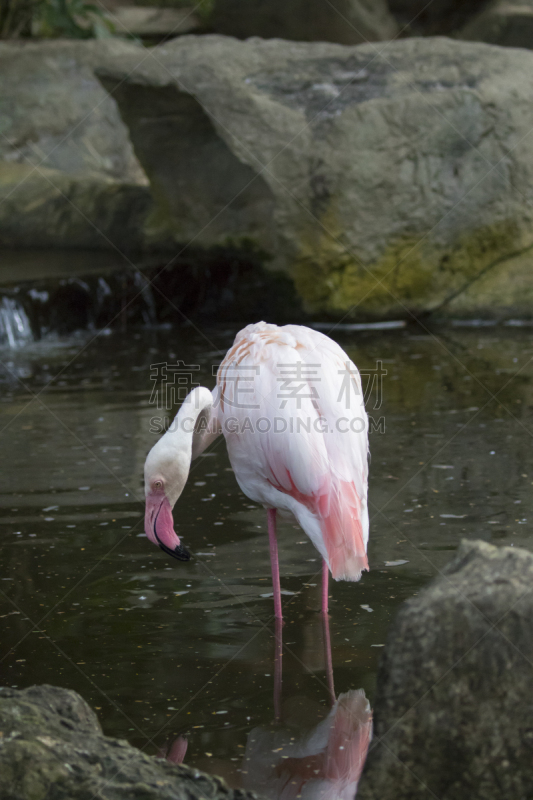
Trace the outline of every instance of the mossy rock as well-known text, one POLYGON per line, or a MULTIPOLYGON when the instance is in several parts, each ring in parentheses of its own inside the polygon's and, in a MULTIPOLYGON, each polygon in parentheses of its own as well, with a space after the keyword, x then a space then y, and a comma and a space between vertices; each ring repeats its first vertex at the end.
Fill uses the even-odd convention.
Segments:
POLYGON ((531 709, 533 642, 533 555, 517 547, 495 547, 484 542, 463 540, 452 560, 424 590, 403 604, 389 633, 379 666, 374 707, 374 735, 357 793, 358 800, 490 800, 533 797, 533 779, 531 709))
MULTIPOLYGON (((450 312, 460 294, 468 291, 472 300, 480 279, 494 268, 505 285, 505 262, 533 245, 533 108, 526 74, 533 72, 533 53, 441 38, 393 41, 380 51, 371 45, 348 47, 321 42, 308 43, 253 39, 242 42, 222 36, 182 37, 153 50, 155 57, 139 63, 135 52, 110 58, 97 74, 116 99, 137 155, 149 179, 156 207, 150 221, 157 236, 169 236, 181 245, 191 240, 203 247, 220 246, 229 235, 235 240, 250 238, 270 256, 269 265, 293 276, 299 294, 312 312, 376 318, 450 312)), ((499 314, 497 291, 478 304, 469 303, 471 313, 499 314)))
POLYGON ((144 224, 153 204, 146 178, 134 154, 127 130, 120 117, 114 100, 108 96, 94 75, 94 68, 110 54, 143 52, 139 46, 118 40, 68 41, 0 42, 0 233, 0 244, 5 247, 22 248, 39 247, 88 248, 128 251, 145 245, 144 224))
POLYGON ((0 687, 0 796, 14 800, 79 800, 95 797, 105 800, 124 800, 125 796, 147 800, 260 800, 255 793, 230 789, 223 780, 183 765, 175 765, 147 755, 124 741, 104 736, 96 715, 75 691, 44 685, 21 690, 0 687))
MULTIPOLYGON (((533 245, 533 240, 519 229, 517 224, 511 220, 461 237, 455 247, 444 252, 414 237, 406 238, 389 246, 379 261, 367 264, 335 248, 313 250, 296 261, 294 274, 296 287, 309 311, 345 312, 349 304, 349 316, 400 317, 438 312, 443 316, 463 310, 470 314, 491 309, 512 312, 521 307, 523 313, 533 313, 532 292, 523 293, 525 287, 515 287, 506 267, 520 255, 528 254, 533 245), (482 288, 489 280, 491 288, 481 296, 482 288), (464 294, 469 296, 468 302, 461 303, 464 294)), ((520 260, 523 272, 524 265, 531 262, 531 254, 520 260)))
POLYGON ((66 248, 108 249, 129 252, 146 247, 145 224, 154 204, 148 188, 111 179, 104 175, 92 174, 69 175, 61 171, 41 167, 34 169, 30 164, 6 163, 0 161, 0 246, 12 248, 22 247, 45 248, 53 247, 66 248))

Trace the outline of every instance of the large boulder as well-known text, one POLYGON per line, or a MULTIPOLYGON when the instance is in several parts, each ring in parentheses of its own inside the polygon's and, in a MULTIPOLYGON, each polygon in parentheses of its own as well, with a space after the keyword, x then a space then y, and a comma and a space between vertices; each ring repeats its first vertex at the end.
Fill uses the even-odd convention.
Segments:
POLYGON ((480 41, 505 46, 533 49, 533 0, 514 0, 510 3, 505 0, 497 0, 490 4, 464 26, 457 38, 473 41, 480 41))
POLYGON ((347 45, 393 38, 398 31, 397 24, 388 9, 386 0, 291 0, 216 0, 210 20, 211 26, 216 32, 244 39, 253 36, 304 41, 321 41, 336 42, 347 45))
POLYGON ((179 766, 148 756, 124 741, 105 737, 94 713, 75 691, 49 686, 35 686, 24 690, 0 688, 0 797, 12 800, 86 800, 97 797, 101 800, 122 800, 135 797, 144 800, 258 800, 258 796, 252 792, 230 789, 222 780, 183 765, 179 766))
POLYGON ((83 42, 53 41, 34 43, 0 43, 0 223, 0 244, 4 246, 42 247, 53 246, 111 248, 115 245, 121 249, 141 246, 144 241, 143 226, 152 206, 147 180, 134 154, 128 134, 114 102, 95 77, 93 69, 112 53, 116 54, 136 52, 139 60, 145 55, 140 47, 116 40, 83 42))
POLYGON ((520 800, 533 795, 533 555, 517 548, 497 548, 481 542, 463 542, 452 562, 431 585, 403 606, 389 635, 379 669, 374 712, 374 736, 359 787, 358 800, 478 800, 520 800))
MULTIPOLYGON (((124 53, 97 71, 104 85, 115 96, 138 157, 149 178, 157 207, 153 220, 161 234, 206 246, 252 240, 272 257, 272 266, 288 270, 311 311, 357 311, 358 316, 407 316, 412 312, 468 313, 531 312, 531 299, 511 283, 516 257, 533 246, 533 107, 531 100, 532 53, 446 39, 411 39, 393 42, 383 48, 252 39, 242 43, 222 36, 185 37, 155 49, 140 65, 136 53, 124 53), (487 275, 492 280, 488 305, 478 304, 474 284, 487 275)), ((532 269, 529 255, 518 271, 532 269)))

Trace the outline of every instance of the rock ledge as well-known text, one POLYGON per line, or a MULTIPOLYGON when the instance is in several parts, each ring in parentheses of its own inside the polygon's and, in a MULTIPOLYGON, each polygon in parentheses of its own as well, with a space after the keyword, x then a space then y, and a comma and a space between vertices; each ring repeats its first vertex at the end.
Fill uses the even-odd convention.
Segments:
POLYGON ((374 735, 358 792, 358 800, 505 800, 518 800, 533 797, 533 554, 515 547, 496 548, 483 542, 463 542, 454 559, 428 588, 403 605, 389 636, 378 674, 374 735))
POLYGON ((95 714, 76 692, 56 687, 44 685, 21 690, 0 687, 0 797, 14 800, 60 800, 97 797, 101 800, 123 800, 127 797, 147 800, 258 800, 256 793, 230 789, 222 780, 183 765, 177 766, 146 755, 126 742, 104 736, 95 714))

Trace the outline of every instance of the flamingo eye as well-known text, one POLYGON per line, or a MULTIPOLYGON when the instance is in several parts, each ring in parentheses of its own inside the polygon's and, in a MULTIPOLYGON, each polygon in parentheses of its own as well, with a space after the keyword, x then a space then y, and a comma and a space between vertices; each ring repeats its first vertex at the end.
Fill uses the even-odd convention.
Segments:
POLYGON ((155 482, 154 480, 153 487, 155 489, 161 489, 163 486, 163 482, 160 480, 156 480, 155 482))

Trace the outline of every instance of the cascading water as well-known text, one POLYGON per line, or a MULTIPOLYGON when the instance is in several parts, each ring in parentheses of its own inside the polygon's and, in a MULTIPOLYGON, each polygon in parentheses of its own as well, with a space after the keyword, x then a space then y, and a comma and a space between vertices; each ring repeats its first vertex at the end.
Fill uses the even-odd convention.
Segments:
POLYGON ((12 348, 17 348, 33 340, 34 338, 29 319, 22 305, 13 298, 5 296, 0 300, 0 345, 6 345, 12 348))
POLYGON ((9 254, 11 268, 0 275, 0 347, 21 348, 26 344, 61 340, 84 331, 91 334, 116 328, 136 327, 155 328, 160 326, 189 324, 192 317, 208 320, 218 318, 230 321, 265 316, 269 307, 283 297, 278 313, 293 322, 299 306, 289 278, 272 273, 273 277, 263 276, 260 257, 253 250, 244 258, 231 248, 220 249, 210 254, 200 249, 184 257, 165 264, 166 255, 141 256, 139 267, 130 265, 103 265, 100 272, 94 261, 98 256, 80 251, 78 260, 73 250, 69 255, 67 263, 65 254, 36 251, 17 260, 16 255, 9 254))

